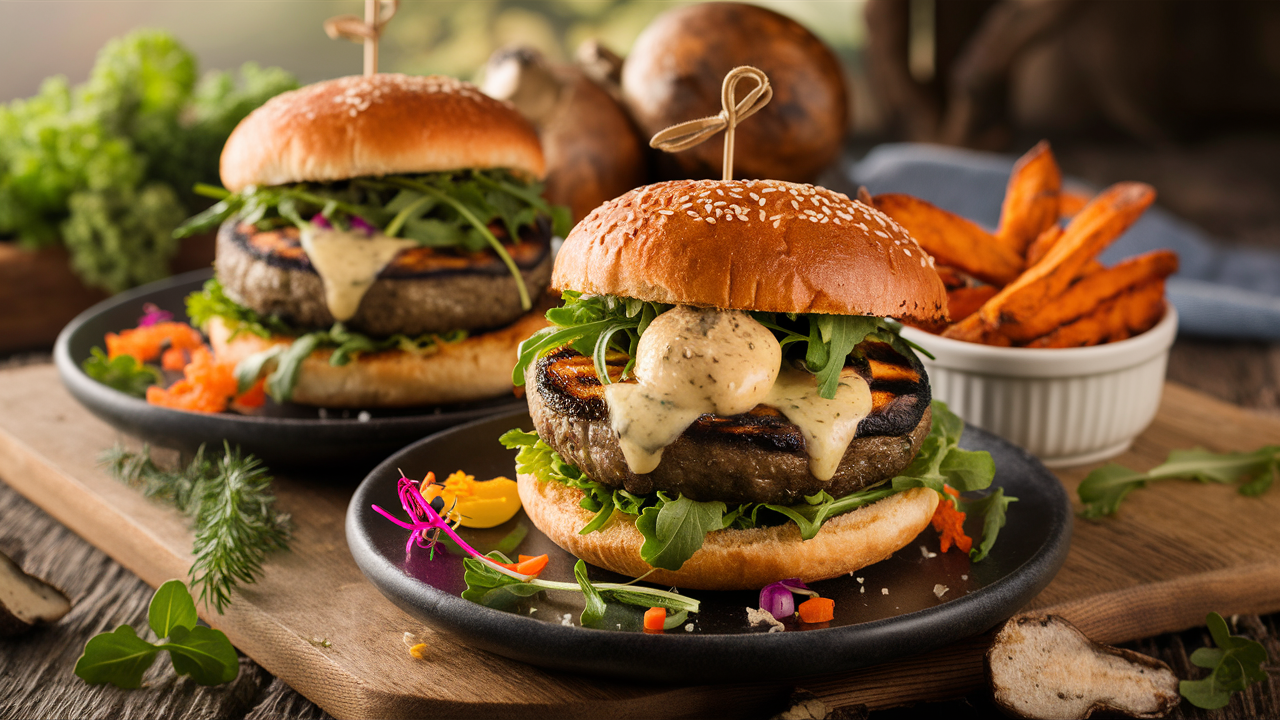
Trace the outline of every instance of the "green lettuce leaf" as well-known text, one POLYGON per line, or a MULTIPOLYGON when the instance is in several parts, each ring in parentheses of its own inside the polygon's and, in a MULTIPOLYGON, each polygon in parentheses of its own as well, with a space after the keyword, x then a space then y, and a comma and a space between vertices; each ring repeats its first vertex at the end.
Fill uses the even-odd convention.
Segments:
POLYGON ((99 346, 90 349, 91 356, 82 363, 82 368, 89 377, 103 384, 135 397, 145 397, 147 388, 163 381, 163 376, 157 368, 139 362, 131 355, 121 355, 109 360, 106 353, 99 346))

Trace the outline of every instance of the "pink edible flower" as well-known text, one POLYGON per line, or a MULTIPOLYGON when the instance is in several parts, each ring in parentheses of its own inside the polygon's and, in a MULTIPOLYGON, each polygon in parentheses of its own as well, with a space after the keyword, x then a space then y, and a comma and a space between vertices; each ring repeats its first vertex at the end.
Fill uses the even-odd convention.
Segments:
POLYGON ((153 303, 147 303, 143 305, 144 314, 138 319, 137 327, 145 327, 172 320, 173 313, 161 309, 153 303))

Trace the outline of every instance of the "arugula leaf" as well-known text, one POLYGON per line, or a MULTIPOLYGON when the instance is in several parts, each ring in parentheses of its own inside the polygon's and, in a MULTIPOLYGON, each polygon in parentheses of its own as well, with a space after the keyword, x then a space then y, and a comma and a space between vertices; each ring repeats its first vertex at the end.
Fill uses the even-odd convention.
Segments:
MULTIPOLYGON (((508 608, 516 598, 530 596, 545 590, 581 592, 595 591, 604 602, 613 601, 645 607, 660 607, 698 613, 700 601, 673 592, 625 583, 589 583, 585 573, 585 562, 575 566, 575 583, 569 583, 534 579, 523 581, 500 572, 475 557, 469 557, 464 560, 464 579, 468 587, 462 594, 463 598, 489 607, 508 608)), ((503 564, 510 561, 504 554, 494 551, 485 556, 503 564)), ((588 598, 588 606, 593 608, 593 602, 588 598)))
POLYGON ((698 502, 682 496, 673 501, 659 490, 658 497, 661 501, 661 505, 646 507, 636 521, 636 526, 646 538, 640 549, 640 558, 654 567, 670 570, 678 570, 702 546, 706 533, 725 528, 724 515, 726 505, 722 502, 698 502))
POLYGON ((1003 488, 997 487, 992 493, 973 501, 960 500, 961 511, 971 515, 983 515, 983 532, 980 544, 970 550, 971 559, 975 562, 985 559, 996 540, 1000 529, 1005 525, 1008 506, 1019 498, 1004 495, 1003 488))
POLYGON ((580 617, 580 622, 583 626, 592 627, 599 626, 605 614, 607 608, 604 600, 599 592, 591 583, 587 575, 586 561, 579 559, 574 567, 574 576, 577 581, 586 601, 585 607, 580 617))
MULTIPOLYGON (((940 401, 933 401, 933 425, 913 463, 890 483, 836 498, 821 491, 794 505, 744 504, 731 509, 721 502, 698 502, 681 496, 674 500, 662 492, 639 496, 593 481, 551 449, 535 433, 514 429, 498 438, 508 449, 519 449, 516 460, 517 472, 536 476, 540 482, 556 481, 583 492, 582 507, 597 514, 581 533, 598 530, 615 510, 637 517, 635 524, 645 538, 640 556, 655 567, 676 570, 700 548, 706 533, 725 528, 745 529, 770 523, 770 515, 795 523, 806 541, 816 535, 826 520, 910 488, 927 487, 943 495, 947 484, 965 493, 989 488, 996 469, 988 452, 963 450, 958 447, 964 423, 940 401)), ((983 515, 983 538, 979 546, 970 552, 974 561, 985 559, 1005 522, 1008 505, 1016 500, 998 488, 992 494, 966 503, 975 513, 983 515)))
POLYGON ((1261 666, 1269 660, 1268 653, 1262 644, 1244 637, 1231 635, 1224 619, 1217 612, 1210 612, 1205 620, 1216 648, 1203 647, 1196 650, 1190 657, 1191 663, 1211 670, 1209 676, 1197 681, 1184 680, 1179 683, 1179 693, 1195 706, 1205 709, 1220 709, 1228 704, 1233 693, 1247 689, 1252 684, 1265 681, 1268 673, 1261 666))
MULTIPOLYGON (((291 398, 298 379, 303 361, 319 346, 321 338, 321 333, 311 333, 297 338, 287 349, 275 357, 276 367, 266 378, 265 392, 278 402, 284 402, 291 398)), ((237 372, 237 378, 241 377, 241 373, 237 372)))
POLYGON ((1253 452, 1216 453, 1200 448, 1172 451, 1164 463, 1143 474, 1115 463, 1110 463, 1090 473, 1076 490, 1084 506, 1081 513, 1085 517, 1096 518, 1116 513, 1120 504, 1131 491, 1145 486, 1149 481, 1178 478, 1191 479, 1204 483, 1212 482, 1226 484, 1243 483, 1237 491, 1247 496, 1256 496, 1267 490, 1280 475, 1280 445, 1270 445, 1253 452))
POLYGON ((181 627, 189 630, 196 627, 198 619, 195 605, 190 596, 185 585, 179 580, 168 580, 157 589, 149 605, 148 624, 158 637, 168 637, 175 628, 181 627))
POLYGON ((168 651, 175 670, 179 674, 189 675, 200 685, 215 685, 233 681, 239 672, 238 655, 228 639, 221 631, 197 625, 195 607, 185 586, 180 580, 169 580, 157 589, 149 608, 149 624, 159 637, 167 637, 167 642, 156 645, 141 639, 132 627, 123 625, 108 633, 102 633, 89 640, 74 669, 75 674, 90 684, 110 683, 124 689, 133 689, 141 686, 142 676, 153 663, 161 650, 168 651))
MULTIPOLYGON (((598 379, 605 384, 609 383, 605 360, 608 352, 625 352, 629 358, 623 377, 630 375, 641 336, 653 319, 672 307, 664 304, 606 295, 586 296, 574 291, 563 293, 563 306, 547 311, 546 318, 551 324, 521 343, 512 379, 516 386, 524 385, 524 372, 531 363, 552 350, 568 345, 581 354, 594 359, 598 379)), ((774 334, 789 361, 803 360, 804 368, 816 375, 821 397, 834 398, 846 360, 861 343, 869 339, 887 343, 904 356, 911 357, 913 347, 898 335, 899 325, 888 319, 867 316, 811 315, 784 315, 754 311, 751 316, 774 334)))
POLYGON ((74 673, 90 684, 110 683, 122 689, 135 689, 141 686, 143 674, 154 662, 160 649, 139 637, 131 626, 122 625, 109 633, 101 633, 90 639, 75 666, 74 673))
POLYGON ((174 627, 169 635, 169 642, 159 647, 169 651, 175 672, 180 675, 189 675, 196 683, 207 686, 225 683, 235 679, 240 668, 236 652, 226 635, 218 630, 202 626, 187 627, 179 625, 174 627))
POLYGON ((98 346, 90 349, 91 356, 82 363, 82 368, 89 377, 103 384, 135 397, 145 397, 147 388, 162 381, 162 376, 159 370, 149 365, 139 362, 130 355, 120 355, 113 359, 109 359, 106 353, 98 346))
POLYGON ((244 331, 262 337, 285 336, 295 338, 288 347, 274 347, 249 356, 237 364, 235 374, 241 393, 250 388, 264 372, 274 364, 274 369, 269 375, 265 390, 278 402, 288 402, 296 385, 301 362, 317 348, 334 347, 329 360, 331 366, 343 366, 360 354, 394 350, 420 355, 437 352, 442 344, 460 342, 469 335, 465 330, 409 336, 398 334, 378 340, 350 330, 341 322, 335 323, 330 329, 303 333, 275 316, 262 316, 229 300, 217 279, 207 281, 200 292, 193 293, 186 298, 187 313, 193 326, 204 327, 215 317, 220 318, 232 331, 232 338, 244 331))

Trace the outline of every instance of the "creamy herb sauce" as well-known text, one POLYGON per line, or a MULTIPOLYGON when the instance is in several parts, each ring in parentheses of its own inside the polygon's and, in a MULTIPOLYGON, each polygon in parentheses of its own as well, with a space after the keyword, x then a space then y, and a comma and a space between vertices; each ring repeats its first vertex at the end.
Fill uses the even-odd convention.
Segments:
POLYGON ((734 415, 747 412, 764 400, 777 375, 781 360, 781 349, 773 334, 745 313, 680 306, 658 316, 649 326, 639 341, 635 370, 638 383, 616 383, 604 387, 613 429, 617 433, 625 459, 634 473, 649 473, 658 466, 664 447, 672 443, 702 414, 734 415))
POLYGON ((414 241, 377 234, 367 236, 362 233, 353 233, 321 228, 310 225, 301 232, 301 244, 324 284, 326 304, 336 321, 345 321, 354 316, 364 295, 376 280, 378 274, 400 251, 418 245, 414 241))
POLYGON ((776 408, 798 427, 806 440, 812 475, 823 481, 831 480, 861 420, 873 409, 868 383, 854 372, 843 375, 834 400, 818 396, 816 378, 807 371, 781 365, 781 349, 773 334, 745 313, 681 306, 666 312, 653 321, 639 341, 635 367, 636 383, 616 383, 604 386, 612 426, 630 470, 639 474, 651 472, 659 465, 663 451, 703 414, 732 415, 746 413, 761 403, 776 408))
POLYGON ((780 373, 763 404, 776 408, 798 427, 805 438, 810 461, 810 472, 819 480, 828 481, 833 477, 846 450, 856 433, 858 425, 872 410, 872 400, 869 385, 860 375, 846 371, 842 376, 834 399, 822 398, 818 393, 816 376, 807 371, 786 366, 780 373))

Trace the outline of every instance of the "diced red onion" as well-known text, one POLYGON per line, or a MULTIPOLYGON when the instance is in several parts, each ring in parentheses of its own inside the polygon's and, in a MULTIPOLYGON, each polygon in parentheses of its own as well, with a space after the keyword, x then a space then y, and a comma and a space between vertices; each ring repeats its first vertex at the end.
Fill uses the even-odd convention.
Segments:
POLYGON ((352 230, 358 230, 368 235, 372 235, 374 232, 374 228, 366 221, 361 217, 352 215, 350 223, 352 230))
POLYGON ((774 618, 780 620, 792 616, 795 611, 795 605, 793 597, 789 589, 780 583, 774 583, 762 589, 760 593, 760 607, 770 613, 774 618))
POLYGON ((147 303, 143 305, 144 315, 138 320, 137 327, 145 327, 154 325, 161 322, 167 322, 173 319, 173 313, 161 309, 153 303, 147 303))
POLYGON ((311 218, 310 222, 318 227, 325 229, 331 229, 332 226, 328 220, 323 214, 317 213, 311 218))

